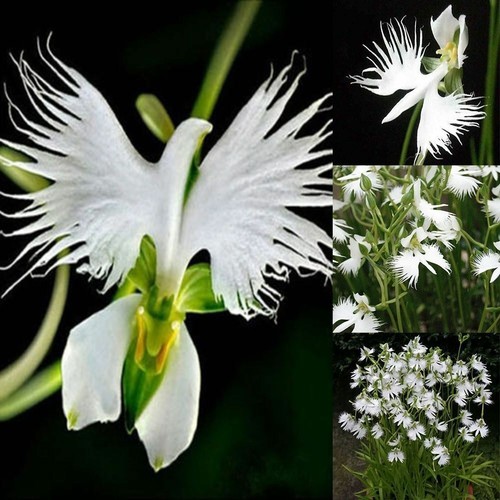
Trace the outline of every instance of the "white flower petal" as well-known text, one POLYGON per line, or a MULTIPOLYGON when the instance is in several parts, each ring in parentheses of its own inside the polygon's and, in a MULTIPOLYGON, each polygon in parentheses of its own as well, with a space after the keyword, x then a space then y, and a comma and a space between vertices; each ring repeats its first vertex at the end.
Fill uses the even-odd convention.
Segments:
POLYGON ((451 169, 447 184, 447 188, 457 196, 462 198, 466 195, 470 196, 475 194, 481 183, 476 179, 468 176, 468 167, 458 166, 452 166, 451 169))
POLYGON ((121 377, 124 363, 133 332, 133 315, 141 299, 141 295, 130 295, 112 303, 104 309, 86 319, 71 330, 62 358, 62 395, 64 412, 68 421, 68 428, 77 430, 95 422, 115 421, 121 413, 121 377))
POLYGON ((297 136, 305 124, 318 113, 327 96, 319 100, 274 131, 275 126, 298 85, 301 73, 286 85, 293 62, 277 76, 265 82, 236 117, 225 133, 202 162, 197 180, 186 202, 178 258, 186 260, 199 251, 205 249, 210 253, 214 294, 223 297, 225 305, 231 312, 249 317, 258 313, 272 315, 276 312, 281 296, 268 282, 268 278, 286 280, 290 269, 302 272, 331 274, 332 264, 324 254, 323 247, 331 248, 331 236, 314 224, 290 211, 287 207, 332 206, 331 178, 320 176, 333 167, 327 162, 315 168, 298 168, 311 161, 332 154, 330 149, 316 150, 329 134, 326 130, 329 124, 313 135, 297 136))
POLYGON ((362 314, 357 312, 356 319, 352 333, 379 333, 382 322, 371 313, 366 313, 362 314))
POLYGON ((134 149, 102 95, 77 72, 54 57, 47 45, 48 57, 38 50, 47 71, 56 75, 58 89, 50 85, 34 72, 21 55, 17 64, 24 88, 41 123, 29 122, 14 104, 10 103, 12 121, 17 130, 22 132, 41 149, 1 140, 5 144, 34 158, 32 162, 10 162, 22 170, 36 173, 55 182, 49 187, 24 197, 32 202, 25 216, 39 216, 35 221, 12 234, 33 234, 41 231, 27 246, 22 254, 35 252, 35 262, 23 277, 46 266, 50 269, 63 263, 76 263, 89 258, 77 269, 99 279, 107 277, 104 290, 122 280, 135 262, 143 235, 149 234, 155 242, 158 252, 158 267, 161 275, 169 272, 165 263, 172 255, 172 243, 177 241, 185 184, 193 156, 200 137, 210 131, 211 125, 204 120, 191 119, 181 124, 176 130, 157 165, 145 161, 134 149), (58 257, 65 249, 68 253, 63 257, 58 257), (26 130, 24 124, 35 131, 26 130))
POLYGON ((419 257, 414 254, 411 250, 405 250, 389 261, 390 267, 394 270, 397 277, 403 281, 409 280, 409 286, 416 288, 416 284, 419 276, 419 266, 420 262, 419 257))
POLYGON ((454 35, 456 30, 459 29, 459 21, 452 15, 452 7, 450 4, 438 17, 435 21, 432 17, 431 20, 431 29, 435 39, 441 48, 445 47, 447 43, 453 41, 454 35))
POLYGON ((406 27, 401 21, 395 20, 395 26, 392 22, 380 24, 383 41, 383 48, 374 42, 374 50, 366 47, 373 57, 367 57, 373 66, 363 70, 362 76, 351 76, 353 82, 378 95, 389 95, 398 90, 410 90, 418 86, 423 76, 420 70, 424 49, 422 42, 422 30, 417 33, 416 24, 412 38, 406 27), (373 72, 379 78, 370 78, 363 75, 373 72))
POLYGON ((443 63, 431 73, 423 76, 420 80, 418 85, 410 92, 405 95, 391 110, 382 121, 383 124, 391 121, 400 116, 405 111, 409 109, 415 105, 426 96, 429 88, 433 88, 437 89, 438 84, 444 77, 448 71, 447 64, 443 63))
POLYGON ((500 221, 500 198, 495 198, 497 199, 490 200, 486 202, 487 209, 490 215, 492 216, 495 223, 499 223, 500 221))
POLYGON ((444 258, 439 249, 437 245, 429 245, 425 244, 422 248, 423 248, 424 252, 421 262, 424 264, 435 274, 435 271, 431 267, 427 265, 427 261, 428 262, 435 264, 439 266, 443 269, 449 274, 451 273, 451 267, 449 263, 444 258))
POLYGON ((146 448, 150 464, 156 470, 167 466, 175 460, 191 443, 197 424, 200 388, 200 369, 198 357, 195 347, 183 322, 179 334, 168 355, 164 378, 160 386, 134 425, 146 448))
POLYGON ((333 218, 333 227, 332 225, 333 230, 332 234, 333 236, 333 240, 337 242, 345 242, 349 237, 349 233, 344 229, 352 229, 345 221, 341 219, 337 219, 333 218))
POLYGON ((492 275, 490 281, 491 282, 495 281, 500 273, 500 254, 491 251, 478 255, 474 260, 473 264, 474 274, 478 275, 485 272, 489 270, 495 270, 492 275))
POLYGON ((437 159, 440 149, 451 154, 450 146, 452 136, 460 141, 460 137, 469 127, 478 127, 478 120, 485 118, 485 113, 481 110, 482 106, 476 102, 477 98, 470 95, 457 93, 444 96, 440 96, 436 87, 431 86, 426 92, 417 134, 418 153, 424 155, 428 152, 437 159))
POLYGON ((457 51, 458 63, 457 67, 461 68, 466 57, 464 53, 468 45, 468 29, 465 23, 466 15, 461 15, 457 20, 452 13, 452 7, 451 5, 447 7, 435 21, 431 17, 431 29, 436 40, 441 48, 443 48, 450 42, 454 41, 455 32, 459 29, 459 35, 457 51))

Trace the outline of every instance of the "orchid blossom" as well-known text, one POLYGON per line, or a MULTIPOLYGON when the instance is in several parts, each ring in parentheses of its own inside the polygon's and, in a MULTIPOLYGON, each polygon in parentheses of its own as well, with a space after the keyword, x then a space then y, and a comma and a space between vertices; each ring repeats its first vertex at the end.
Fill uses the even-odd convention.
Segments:
POLYGON ((394 120, 407 110, 416 105, 421 100, 423 103, 417 135, 418 154, 415 161, 422 163, 427 153, 438 159, 441 150, 450 153, 451 137, 459 139, 468 128, 478 126, 477 121, 484 118, 485 114, 474 96, 463 92, 461 73, 466 57, 465 53, 468 43, 468 31, 464 14, 457 19, 453 16, 451 6, 448 6, 435 21, 431 18, 431 29, 439 48, 436 52, 439 58, 424 57, 425 48, 421 28, 418 32, 415 25, 412 36, 401 20, 380 25, 383 42, 382 47, 375 42, 373 49, 367 48, 371 55, 368 59, 372 65, 363 71, 361 75, 351 77, 354 83, 378 95, 388 96, 399 90, 409 91, 393 108, 381 122, 385 123, 394 120), (427 73, 422 73, 422 66, 427 73))
POLYGON ((2 160, 7 164, 49 179, 53 183, 39 192, 8 196, 30 204, 10 217, 36 219, 11 235, 34 235, 15 261, 31 254, 32 264, 20 279, 43 269, 43 275, 61 264, 78 264, 77 271, 104 282, 103 292, 129 278, 140 292, 121 297, 71 330, 62 358, 63 406, 69 428, 77 430, 95 422, 115 421, 121 413, 122 389, 128 430, 136 429, 145 446, 151 466, 157 470, 170 464, 191 442, 197 423, 200 377, 198 356, 185 324, 186 313, 225 309, 248 319, 258 314, 275 316, 281 297, 270 280, 286 280, 290 272, 331 274, 333 264, 323 251, 331 246, 331 237, 316 225, 293 212, 288 208, 331 206, 331 180, 322 175, 332 168, 324 158, 332 153, 320 146, 329 135, 329 122, 311 136, 301 128, 320 112, 328 94, 289 120, 280 120, 306 69, 291 77, 295 60, 275 76, 271 75, 258 89, 197 168, 192 166, 196 152, 213 125, 202 119, 190 118, 179 124, 157 163, 149 163, 135 150, 103 96, 85 78, 54 56, 47 42, 46 51, 37 46, 41 62, 51 78, 45 79, 22 56, 15 62, 27 97, 40 121, 34 122, 9 98, 9 114, 16 130, 26 135, 32 146, 1 139, 3 144, 27 155, 28 162, 2 160), (202 250, 208 251, 211 263, 190 266, 191 259, 202 250))

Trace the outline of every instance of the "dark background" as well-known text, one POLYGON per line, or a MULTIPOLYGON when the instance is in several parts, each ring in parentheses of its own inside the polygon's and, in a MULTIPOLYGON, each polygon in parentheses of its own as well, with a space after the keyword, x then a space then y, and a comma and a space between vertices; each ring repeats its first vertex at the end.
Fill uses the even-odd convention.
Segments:
MULTIPOLYGON (((198 428, 190 448, 166 470, 154 475, 137 435, 128 436, 122 419, 112 424, 96 424, 80 432, 67 432, 59 393, 12 421, 0 423, 3 461, 0 471, 0 497, 52 497, 82 495, 179 498, 214 497, 330 497, 332 480, 331 463, 332 382, 331 367, 331 290, 321 277, 302 279, 293 276, 290 284, 281 287, 285 295, 276 323, 261 317, 249 322, 226 313, 209 316, 188 316, 187 325, 198 351, 203 375, 198 428)), ((15 96, 21 85, 7 54, 25 50, 28 60, 36 63, 35 40, 53 31, 52 47, 57 56, 80 72, 104 94, 135 146, 147 159, 156 160, 164 147, 145 129, 134 108, 135 97, 144 91, 158 94, 176 124, 188 117, 217 38, 235 3, 231 1, 205 2, 186 2, 168 9, 168 17, 143 3, 128 11, 122 7, 113 17, 98 10, 83 9, 67 3, 65 11, 32 10, 22 6, 2 6, 2 28, 0 32, 0 79, 9 83, 9 92, 15 96)), ((211 120, 215 128, 205 142, 207 149, 220 136, 234 116, 269 73, 271 61, 278 70, 288 63, 295 48, 307 57, 308 72, 290 106, 289 116, 332 89, 332 2, 316 2, 304 9, 304 4, 278 0, 266 0, 236 61, 211 120)), ((6 366, 25 350, 43 316, 52 284, 52 276, 44 279, 28 279, 0 302, 2 346, 0 350, 0 366, 6 366)), ((87 278, 72 274, 68 302, 60 330, 46 364, 60 357, 70 328, 108 304, 111 296, 99 296, 87 278)), ((10 261, 28 240, 2 238, 0 256, 2 264, 10 261)), ((0 96, 0 136, 15 137, 6 114, 6 99, 0 96)), ((2 291, 25 270, 26 262, 0 275, 2 291)), ((328 210, 313 214, 324 228, 330 227, 328 210)), ((19 192, 13 184, 1 177, 0 190, 19 192)), ((2 230, 13 228, 4 218, 0 222, 2 230)))
MULTIPOLYGON (((465 92, 484 97, 488 38, 489 0, 459 0, 452 2, 445 0, 422 1, 404 0, 393 2, 382 0, 355 2, 348 0, 335 0, 334 5, 334 134, 334 164, 398 164, 400 152, 412 110, 408 110, 395 120, 385 124, 380 123, 384 117, 406 92, 401 90, 390 96, 379 96, 350 82, 347 75, 358 75, 371 64, 366 60, 369 53, 363 45, 373 48, 373 42, 383 43, 380 31, 380 21, 386 22, 393 18, 400 20, 406 15, 405 24, 410 29, 417 21, 417 29, 423 27, 423 43, 428 45, 425 55, 434 56, 438 47, 430 28, 430 17, 436 19, 448 5, 453 4, 452 11, 455 18, 465 13, 469 34, 469 44, 466 50, 467 59, 464 65, 463 79, 465 92)), ((425 163, 448 164, 470 164, 470 139, 479 140, 479 128, 473 128, 462 136, 462 145, 454 138, 452 142, 452 156, 443 151, 442 160, 435 160, 429 155, 425 163)), ((497 137, 495 163, 500 162, 498 138, 499 111, 498 102, 498 80, 495 110, 485 109, 495 114, 497 137)), ((412 164, 416 150, 416 128, 409 149, 406 163, 412 164)))

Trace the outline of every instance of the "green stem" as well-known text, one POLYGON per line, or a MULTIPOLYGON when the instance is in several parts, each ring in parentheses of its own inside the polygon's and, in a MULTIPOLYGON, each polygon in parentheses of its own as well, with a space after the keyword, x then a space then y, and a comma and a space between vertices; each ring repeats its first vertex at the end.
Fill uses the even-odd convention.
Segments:
POLYGON ((490 1, 489 35, 488 50, 487 67, 485 83, 485 93, 489 110, 487 113, 482 125, 479 158, 479 164, 494 164, 494 119, 496 115, 495 110, 496 85, 500 38, 500 16, 498 10, 497 1, 490 1))
POLYGON ((27 410, 48 397, 58 390, 61 386, 62 382, 60 361, 57 361, 32 378, 28 383, 8 398, 0 403, 0 421, 8 420, 27 410))
POLYGON ((466 328, 465 318, 463 304, 462 292, 461 273, 456 263, 456 261, 452 252, 450 252, 452 269, 456 280, 456 284, 458 297, 460 315, 461 323, 461 328, 465 330, 466 328))
POLYGON ((478 329, 478 333, 482 333, 485 320, 488 313, 488 306, 490 302, 489 289, 489 276, 490 272, 485 277, 484 281, 485 293, 485 299, 483 311, 481 316, 480 323, 478 329))
POLYGON ((26 351, 14 362, 9 366, 0 372, 0 401, 6 398, 24 384, 35 371, 38 367, 49 350, 58 327, 64 310, 67 295, 69 279, 69 270, 68 266, 59 266, 57 270, 53 291, 47 311, 37 334, 26 351))
POLYGON ((408 125, 401 152, 399 161, 399 165, 405 165, 410 141, 417 120, 421 110, 423 103, 423 99, 417 103, 414 109, 408 125))
POLYGON ((49 182, 44 178, 11 165, 12 162, 27 162, 28 158, 23 154, 5 146, 0 146, 0 171, 14 183, 22 189, 28 192, 38 191, 49 186, 49 182))
POLYGON ((198 118, 209 119, 211 115, 231 66, 254 19, 261 4, 261 0, 240 0, 237 5, 233 15, 219 40, 209 65, 207 72, 191 115, 198 118))
POLYGON ((396 280, 395 282, 395 286, 396 306, 396 311, 398 327, 400 333, 404 333, 403 325, 402 322, 401 309, 399 291, 399 284, 396 280))
POLYGON ((438 296, 441 308, 442 319, 444 326, 445 330, 446 331, 442 333, 449 333, 450 331, 448 320, 447 308, 446 307, 442 290, 440 284, 440 283, 437 277, 433 275, 433 280, 438 296))

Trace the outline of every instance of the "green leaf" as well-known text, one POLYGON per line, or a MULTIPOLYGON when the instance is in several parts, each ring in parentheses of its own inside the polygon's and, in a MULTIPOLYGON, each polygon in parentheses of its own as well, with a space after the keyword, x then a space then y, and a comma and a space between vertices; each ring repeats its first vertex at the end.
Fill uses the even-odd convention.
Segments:
POLYGON ((144 293, 147 293, 154 285, 156 281, 156 250, 155 245, 152 239, 149 235, 145 235, 141 242, 139 257, 137 259, 134 267, 129 273, 127 277, 138 289, 144 293))
POLYGON ((165 373, 165 369, 158 374, 156 374, 151 371, 144 371, 139 367, 134 358, 136 342, 132 342, 125 362, 122 380, 126 429, 130 434, 134 429, 135 423, 157 390, 163 379, 165 373))
POLYGON ((166 110, 158 98, 152 94, 141 94, 136 101, 136 108, 145 124, 152 133, 162 142, 166 143, 173 134, 175 128, 171 119, 166 110))
POLYGON ((184 275, 176 305, 179 311, 183 312, 206 313, 224 311, 225 307, 222 299, 216 298, 212 289, 211 270, 209 265, 205 263, 200 263, 189 267, 184 275))

